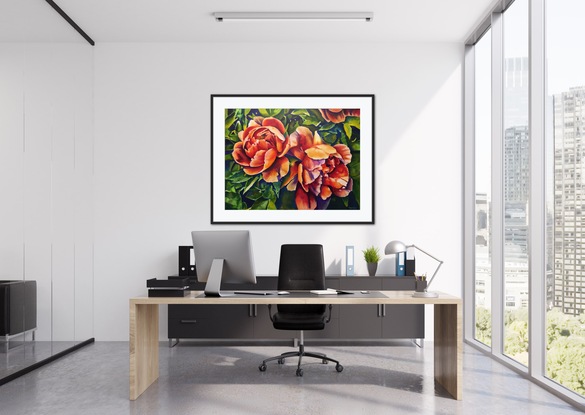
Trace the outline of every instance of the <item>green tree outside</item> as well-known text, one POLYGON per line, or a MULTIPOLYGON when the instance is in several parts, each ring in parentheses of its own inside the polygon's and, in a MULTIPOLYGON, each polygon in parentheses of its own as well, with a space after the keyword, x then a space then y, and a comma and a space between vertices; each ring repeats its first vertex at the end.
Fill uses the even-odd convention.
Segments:
MULTIPOLYGON (((585 313, 578 316, 563 314, 559 308, 554 308, 546 313, 546 376, 579 394, 585 396, 585 313)), ((528 364, 529 331, 528 324, 528 309, 523 309, 505 311, 504 316, 505 337, 504 342, 504 354, 525 365, 528 364)), ((476 307, 475 339, 487 345, 491 345, 491 311, 483 307, 476 307)))

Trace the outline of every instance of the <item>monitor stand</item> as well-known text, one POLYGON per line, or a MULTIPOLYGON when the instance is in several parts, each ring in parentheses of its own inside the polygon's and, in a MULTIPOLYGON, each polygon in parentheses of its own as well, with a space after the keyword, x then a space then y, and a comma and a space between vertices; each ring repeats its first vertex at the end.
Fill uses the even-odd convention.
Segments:
POLYGON ((213 260, 204 291, 205 297, 221 297, 233 295, 220 292, 223 270, 224 259, 219 259, 217 258, 213 260))

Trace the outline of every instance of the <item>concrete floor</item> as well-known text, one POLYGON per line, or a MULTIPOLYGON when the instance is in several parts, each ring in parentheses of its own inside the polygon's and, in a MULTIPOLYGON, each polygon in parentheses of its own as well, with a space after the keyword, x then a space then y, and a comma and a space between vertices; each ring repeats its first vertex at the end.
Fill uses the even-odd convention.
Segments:
POLYGON ((163 341, 160 348, 160 378, 137 401, 129 402, 129 347, 127 342, 96 342, 52 363, 0 387, 0 415, 35 414, 106 414, 110 415, 123 414, 299 414, 504 414, 557 415, 582 413, 566 403, 467 345, 464 349, 464 370, 463 401, 455 401, 434 385, 432 343, 421 349, 408 342, 400 342, 391 346, 306 346, 311 350, 324 352, 341 361, 345 368, 343 372, 337 373, 333 364, 325 365, 314 361, 305 365, 303 378, 295 376, 295 363, 291 360, 282 365, 271 362, 266 372, 260 372, 257 367, 263 359, 290 349, 279 346, 213 347, 182 343, 170 350, 163 341))

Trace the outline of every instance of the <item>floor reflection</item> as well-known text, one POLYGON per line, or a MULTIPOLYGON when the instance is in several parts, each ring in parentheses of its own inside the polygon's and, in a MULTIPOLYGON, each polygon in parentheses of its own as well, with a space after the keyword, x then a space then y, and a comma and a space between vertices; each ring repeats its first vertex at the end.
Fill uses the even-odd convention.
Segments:
POLYGON ((0 352, 0 379, 4 378, 12 374, 61 352, 78 344, 73 341, 39 341, 25 340, 27 341, 14 342, 10 346, 10 350, 0 352))

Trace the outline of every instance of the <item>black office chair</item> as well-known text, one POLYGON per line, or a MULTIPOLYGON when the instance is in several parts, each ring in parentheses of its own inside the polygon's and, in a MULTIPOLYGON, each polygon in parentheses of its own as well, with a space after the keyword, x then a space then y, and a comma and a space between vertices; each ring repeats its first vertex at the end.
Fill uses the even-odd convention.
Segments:
MULTIPOLYGON (((284 330, 300 330, 300 342, 298 351, 287 352, 277 356, 264 360, 259 367, 259 371, 267 371, 266 363, 273 360, 277 360, 279 364, 283 364, 286 358, 299 356, 296 376, 303 376, 301 365, 302 357, 311 357, 321 359, 324 364, 331 362, 336 363, 336 372, 341 372, 344 368, 338 361, 328 357, 324 354, 308 352, 304 350, 304 330, 323 330, 325 326, 331 319, 331 305, 329 305, 329 315, 326 316, 327 305, 277 305, 277 312, 273 315, 269 304, 269 314, 275 329, 284 330)), ((303 245, 282 245, 281 249, 278 280, 278 291, 315 290, 325 289, 325 272, 322 245, 301 244, 303 245)))

